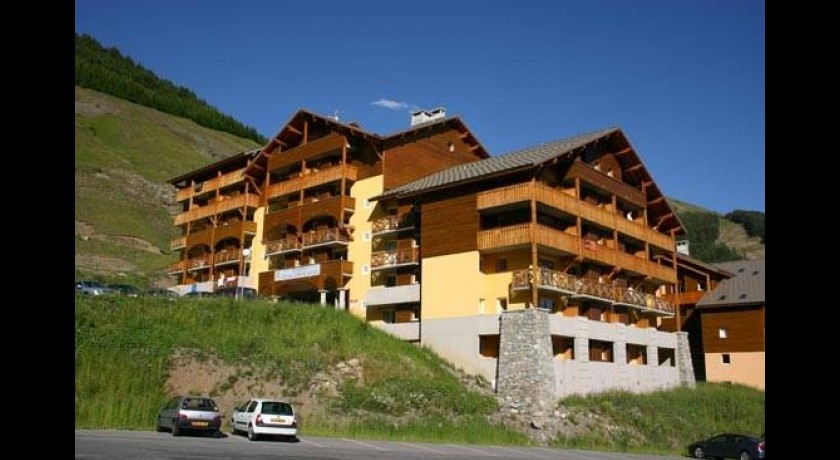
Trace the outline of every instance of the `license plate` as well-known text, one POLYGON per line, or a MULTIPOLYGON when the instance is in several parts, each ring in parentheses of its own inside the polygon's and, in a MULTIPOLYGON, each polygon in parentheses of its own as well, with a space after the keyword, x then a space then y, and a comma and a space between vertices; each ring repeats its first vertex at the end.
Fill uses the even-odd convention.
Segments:
POLYGON ((209 424, 209 422, 191 422, 192 427, 193 426, 202 427, 207 427, 209 424))
POLYGON ((271 422, 280 423, 284 423, 285 421, 285 419, 279 417, 275 417, 271 419, 271 422))

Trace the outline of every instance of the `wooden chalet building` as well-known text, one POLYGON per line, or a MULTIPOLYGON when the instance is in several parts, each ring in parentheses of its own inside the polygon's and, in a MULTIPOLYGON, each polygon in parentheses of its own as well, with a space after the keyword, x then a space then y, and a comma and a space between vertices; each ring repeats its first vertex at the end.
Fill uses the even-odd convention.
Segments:
POLYGON ((184 210, 174 220, 184 233, 175 245, 183 254, 170 271, 179 277, 180 291, 209 290, 228 282, 248 284, 264 296, 311 301, 346 309, 403 339, 427 345, 463 369, 496 381, 500 343, 500 319, 505 313, 528 309, 545 313, 556 396, 618 388, 644 392, 685 382, 681 367, 690 364, 685 337, 662 326, 680 324, 672 295, 678 283, 675 237, 684 233, 682 225, 621 129, 610 128, 492 157, 458 117, 448 118, 440 111, 414 113, 410 129, 384 137, 301 109, 265 147, 172 179, 184 210))

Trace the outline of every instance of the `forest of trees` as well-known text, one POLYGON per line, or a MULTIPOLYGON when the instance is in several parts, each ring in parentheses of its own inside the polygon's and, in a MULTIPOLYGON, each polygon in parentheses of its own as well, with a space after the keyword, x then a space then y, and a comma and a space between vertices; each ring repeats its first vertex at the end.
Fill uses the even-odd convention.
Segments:
POLYGON ((726 218, 742 225, 749 236, 753 237, 757 236, 761 238, 760 242, 765 245, 765 213, 757 211, 735 210, 725 215, 726 218))
POLYGON ((118 49, 112 47, 106 49, 90 35, 76 33, 75 38, 75 84, 87 88, 105 93, 164 112, 189 119, 202 126, 252 140, 262 144, 267 140, 253 128, 246 126, 230 116, 224 114, 195 95, 192 91, 157 76, 127 56, 123 56, 118 49))
POLYGON ((701 212, 682 212, 679 216, 685 227, 690 244, 691 257, 709 263, 714 263, 738 260, 743 259, 742 255, 730 247, 723 243, 716 242, 719 236, 719 216, 713 213, 701 212))

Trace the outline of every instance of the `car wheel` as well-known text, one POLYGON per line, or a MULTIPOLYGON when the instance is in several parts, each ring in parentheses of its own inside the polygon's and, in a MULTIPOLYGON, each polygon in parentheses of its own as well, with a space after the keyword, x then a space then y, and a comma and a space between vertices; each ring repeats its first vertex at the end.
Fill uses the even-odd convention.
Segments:
POLYGON ((253 430, 253 426, 249 426, 248 429, 248 439, 251 441, 256 441, 258 437, 258 436, 253 430))
POLYGON ((701 459, 705 458, 705 453, 703 449, 703 448, 699 446, 695 448, 693 453, 694 457, 694 458, 701 459))
POLYGON ((752 456, 748 451, 741 451, 739 459, 742 460, 752 460, 753 457, 752 456))
POLYGON ((181 430, 176 421, 173 420, 171 431, 173 436, 177 436, 176 437, 181 435, 181 430))

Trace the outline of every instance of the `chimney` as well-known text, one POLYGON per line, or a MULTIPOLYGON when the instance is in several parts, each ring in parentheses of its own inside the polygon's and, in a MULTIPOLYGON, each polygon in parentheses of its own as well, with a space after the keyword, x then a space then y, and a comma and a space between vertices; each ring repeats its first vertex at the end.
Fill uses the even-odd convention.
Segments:
POLYGON ((411 116, 410 125, 413 126, 445 118, 446 116, 446 109, 443 107, 439 107, 432 110, 422 110, 412 111, 411 116))

